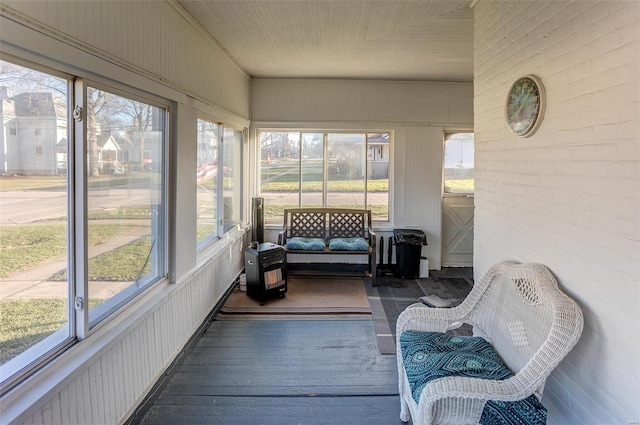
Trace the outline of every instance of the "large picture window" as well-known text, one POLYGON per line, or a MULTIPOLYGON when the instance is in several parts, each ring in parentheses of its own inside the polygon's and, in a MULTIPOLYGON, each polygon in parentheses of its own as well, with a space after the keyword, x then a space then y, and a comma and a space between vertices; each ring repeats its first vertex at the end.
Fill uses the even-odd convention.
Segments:
POLYGON ((289 131, 260 131, 258 135, 260 146, 260 194, 265 200, 264 219, 275 221, 281 217, 284 209, 300 207, 334 207, 364 209, 371 209, 375 221, 389 221, 389 181, 390 133, 356 132, 311 132, 289 131))
POLYGON ((93 328, 151 285, 166 276, 165 244, 166 222, 166 108, 126 95, 83 84, 82 80, 47 70, 39 70, 0 60, 0 167, 0 287, 0 361, 1 393, 5 392, 58 352, 89 334, 93 328), (86 99, 86 103, 76 109, 76 119, 72 118, 72 106, 84 102, 77 99, 86 99))

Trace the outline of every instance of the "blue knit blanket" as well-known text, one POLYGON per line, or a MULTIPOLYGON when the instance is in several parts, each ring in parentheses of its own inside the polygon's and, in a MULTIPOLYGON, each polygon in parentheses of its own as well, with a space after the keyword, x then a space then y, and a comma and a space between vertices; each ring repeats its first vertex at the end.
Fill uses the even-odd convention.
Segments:
MULTIPOLYGON (((432 380, 444 377, 455 376, 494 380, 503 380, 513 376, 512 372, 506 367, 493 347, 480 337, 469 337, 433 332, 405 331, 400 335, 400 343, 403 361, 414 401, 418 402, 423 388, 432 380)), ((533 394, 525 399, 513 402, 487 401, 479 424, 486 425, 538 425, 546 423, 547 410, 533 394)))

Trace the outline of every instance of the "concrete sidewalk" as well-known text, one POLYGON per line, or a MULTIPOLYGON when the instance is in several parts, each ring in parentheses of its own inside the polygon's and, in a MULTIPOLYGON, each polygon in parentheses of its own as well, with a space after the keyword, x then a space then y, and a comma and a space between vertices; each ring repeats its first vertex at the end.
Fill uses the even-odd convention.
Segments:
MULTIPOLYGON (((69 294, 69 286, 67 281, 58 281, 48 280, 55 274, 68 268, 67 257, 65 257, 52 261, 42 266, 31 269, 0 280, 0 300, 9 300, 43 298, 67 298, 69 294)), ((149 227, 141 226, 133 232, 126 235, 116 237, 102 244, 91 247, 91 258, 111 251, 149 235, 149 227)), ((107 299, 131 285, 134 282, 104 281, 91 281, 89 285, 89 293, 91 298, 107 299)))

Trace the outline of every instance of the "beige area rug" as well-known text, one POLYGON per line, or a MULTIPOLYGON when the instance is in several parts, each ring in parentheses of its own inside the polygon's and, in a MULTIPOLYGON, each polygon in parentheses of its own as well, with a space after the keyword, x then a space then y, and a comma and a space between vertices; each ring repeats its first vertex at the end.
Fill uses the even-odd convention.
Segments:
POLYGON ((287 292, 285 297, 269 299, 261 307, 260 302, 248 296, 237 288, 232 293, 221 310, 219 314, 223 316, 238 315, 334 315, 371 315, 371 311, 364 282, 362 278, 349 279, 345 278, 333 279, 324 279, 300 277, 290 277, 287 281, 287 292))

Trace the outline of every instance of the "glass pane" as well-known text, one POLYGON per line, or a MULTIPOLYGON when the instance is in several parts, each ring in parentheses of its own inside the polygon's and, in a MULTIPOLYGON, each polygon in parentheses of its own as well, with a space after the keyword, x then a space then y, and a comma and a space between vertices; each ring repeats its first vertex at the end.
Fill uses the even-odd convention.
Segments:
POLYGON ((218 152, 219 128, 218 124, 198 119, 197 124, 198 126, 197 137, 197 241, 198 247, 218 236, 217 225, 218 185, 218 152))
POLYGON ((367 209, 372 210, 372 219, 378 221, 389 221, 389 175, 390 153, 390 133, 369 133, 367 136, 367 209))
POLYGON ((301 198, 300 207, 323 207, 323 198, 324 182, 323 171, 324 165, 323 160, 324 154, 323 133, 303 133, 301 139, 301 150, 302 154, 301 163, 301 198))
POLYGON ((69 82, 62 79, 0 60, 0 167, 0 311, 0 375, 3 381, 54 346, 69 338, 69 283, 66 276, 58 273, 68 268, 68 149, 69 132, 68 114, 69 82))
POLYGON ((367 208, 372 210, 372 217, 378 221, 389 221, 389 183, 390 133, 323 133, 261 132, 259 136, 261 143, 261 183, 262 195, 265 200, 265 217, 281 219, 283 208, 306 207, 320 207, 324 206, 362 209, 367 208), (301 203, 296 203, 298 195, 301 203))
POLYGON ((444 170, 444 193, 464 193, 468 194, 474 192, 474 133, 454 133, 446 136, 445 145, 444 170))
POLYGON ((299 201, 300 176, 299 172, 300 148, 300 132, 260 132, 259 136, 260 144, 260 194, 264 199, 264 219, 282 219, 284 209, 298 207, 299 201))
POLYGON ((164 199, 163 195, 164 167, 163 148, 165 111, 157 107, 97 89, 88 88, 87 123, 88 177, 88 221, 89 257, 88 264, 90 325, 94 325, 108 314, 162 276, 165 269, 163 259, 164 199))
POLYGON ((224 178, 223 183, 224 205, 224 232, 228 231, 241 222, 242 190, 242 155, 243 135, 242 131, 224 127, 223 140, 223 161, 224 165, 223 174, 224 178))
POLYGON ((328 137, 328 173, 327 206, 334 208, 350 208, 365 209, 365 178, 367 159, 365 153, 365 134, 348 134, 330 133, 328 137))

